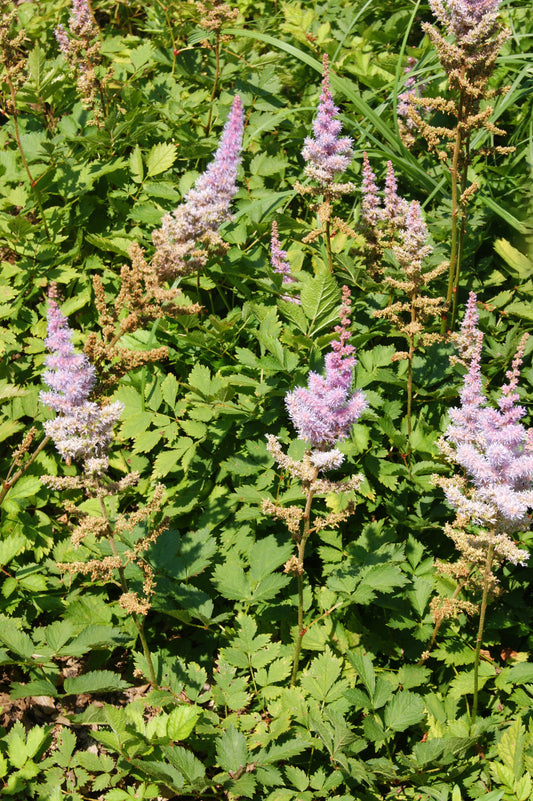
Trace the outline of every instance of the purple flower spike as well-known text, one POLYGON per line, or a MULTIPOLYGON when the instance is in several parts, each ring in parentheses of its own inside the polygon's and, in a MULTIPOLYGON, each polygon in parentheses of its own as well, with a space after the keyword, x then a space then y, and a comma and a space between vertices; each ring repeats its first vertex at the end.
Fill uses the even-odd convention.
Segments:
POLYGON ((322 187, 326 188, 333 183, 335 177, 346 170, 350 163, 353 155, 352 141, 349 137, 339 137, 342 127, 341 121, 337 119, 339 111, 334 104, 330 88, 329 75, 328 56, 324 53, 323 60, 323 82, 317 115, 313 123, 314 138, 310 137, 305 138, 302 154, 306 163, 305 174, 319 183, 322 187))
POLYGON ((459 45, 474 47, 482 43, 492 32, 497 19, 501 0, 429 0, 431 9, 436 19, 453 32, 459 45))
POLYGON ((362 212, 365 222, 372 226, 374 226, 382 216, 381 203, 376 182, 376 177, 371 168, 366 151, 363 154, 363 171, 362 194, 362 212))
POLYGON ((83 353, 76 352, 72 343, 72 334, 66 317, 62 314, 56 301, 55 286, 51 285, 49 295, 48 318, 48 333, 45 343, 52 353, 44 362, 49 369, 42 376, 52 391, 39 393, 41 402, 58 412, 55 418, 46 422, 44 426, 46 434, 53 440, 59 453, 70 465, 71 459, 83 459, 86 473, 104 473, 108 463, 106 452, 113 436, 113 427, 119 419, 124 407, 119 401, 102 407, 88 399, 95 382, 95 370, 83 353))
MULTIPOLYGON (((519 398, 516 390, 527 336, 521 341, 511 367, 507 374, 507 383, 503 385, 497 409, 490 407, 483 392, 480 365, 483 335, 477 328, 476 296, 471 292, 461 332, 458 338, 469 358, 468 369, 460 396, 461 406, 450 410, 450 421, 442 448, 450 459, 465 471, 473 485, 473 490, 463 489, 460 483, 451 481, 444 489, 449 502, 461 515, 475 523, 494 530, 497 535, 506 535, 529 528, 529 509, 533 507, 533 431, 524 427, 520 421, 525 414, 525 409, 516 403, 519 398), (470 339, 470 347, 465 350, 466 339, 470 339)), ((523 562, 528 556, 522 550, 510 561, 523 562)))
POLYGON ((313 372, 309 373, 308 388, 300 387, 287 394, 286 403, 289 415, 298 433, 299 437, 310 442, 311 446, 319 451, 328 451, 338 442, 348 437, 352 427, 367 406, 367 400, 361 391, 350 394, 352 380, 353 368, 356 363, 353 346, 346 343, 349 338, 350 290, 343 286, 343 300, 340 314, 341 324, 335 330, 339 338, 332 342, 332 351, 325 356, 325 377, 313 372))
POLYGON ((43 374, 43 378, 52 391, 41 393, 41 401, 56 411, 65 413, 86 401, 95 383, 95 369, 89 362, 85 354, 76 352, 72 343, 72 333, 68 326, 68 320, 61 312, 55 299, 51 294, 49 298, 48 317, 48 335, 45 341, 46 346, 53 353, 46 358, 45 363, 49 369, 43 374))
MULTIPOLYGON (((281 244, 279 239, 277 222, 275 220, 272 222, 271 243, 271 265, 274 271, 283 275, 282 284, 287 285, 295 283, 295 280, 291 273, 291 269, 286 251, 281 249, 281 244)), ((282 298, 287 301, 300 304, 301 302, 298 296, 283 295, 282 298)))
POLYGON ((244 123, 244 114, 241 98, 237 95, 234 99, 229 115, 223 130, 221 139, 213 160, 186 195, 183 203, 173 212, 163 216, 161 228, 153 233, 153 241, 156 248, 156 264, 162 272, 169 275, 188 272, 202 265, 191 258, 199 241, 215 234, 222 223, 231 219, 230 206, 237 189, 237 172, 240 161, 244 123))

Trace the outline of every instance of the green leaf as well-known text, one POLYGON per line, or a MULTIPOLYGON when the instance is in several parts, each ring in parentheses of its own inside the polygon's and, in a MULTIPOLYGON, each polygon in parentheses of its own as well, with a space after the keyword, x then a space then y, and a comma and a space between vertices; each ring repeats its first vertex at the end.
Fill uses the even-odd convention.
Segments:
POLYGON ((132 178, 136 183, 141 183, 143 179, 144 171, 141 150, 139 144, 136 145, 130 156, 128 162, 132 178))
POLYGON ((192 732, 200 715, 201 710, 197 706, 186 704, 182 704, 172 710, 168 717, 167 726, 167 733, 170 739, 174 741, 179 741, 186 740, 192 732))
POLYGON ((92 671, 80 676, 66 678, 64 682, 64 695, 87 693, 108 692, 127 689, 131 685, 121 679, 119 675, 107 670, 100 670, 96 671, 92 671))
POLYGON ((252 597, 251 589, 245 573, 239 563, 233 560, 227 562, 222 565, 217 565, 213 573, 213 582, 218 590, 227 600, 235 600, 250 601, 252 597))
POLYGON ((270 535, 256 541, 251 550, 250 555, 250 581, 257 582, 263 579, 287 561, 291 556, 293 549, 293 545, 289 542, 282 545, 278 545, 274 536, 270 535))
POLYGON ((526 739, 526 731, 520 718, 517 718, 506 730, 503 734, 497 747, 498 755, 505 766, 511 770, 515 780, 518 780, 522 776, 524 767, 524 750, 526 739))
POLYGON ((235 772, 242 768, 245 768, 247 764, 248 751, 246 739, 243 733, 238 731, 234 725, 230 725, 223 733, 217 742, 216 746, 217 764, 226 772, 235 772))
POLYGON ((166 746, 161 749, 169 761, 185 778, 190 783, 197 782, 205 777, 205 767, 195 755, 181 746, 166 746))
POLYGON ((58 692, 55 686, 49 681, 45 679, 37 679, 24 684, 20 684, 18 683, 11 685, 10 695, 11 699, 15 700, 21 698, 36 696, 45 696, 54 697, 58 695, 58 692))
POLYGON ((27 634, 16 629, 15 625, 11 621, 3 620, 0 626, 0 641, 11 651, 26 660, 30 660, 35 650, 34 644, 31 638, 27 634))
POLYGON ((16 556, 20 554, 27 542, 25 537, 22 534, 18 533, 11 534, 0 542, 0 566, 4 566, 16 556))
POLYGON ((47 643, 52 650, 53 654, 57 654, 74 633, 74 627, 70 621, 66 620, 57 620, 45 629, 45 638, 47 643))
POLYGON ((300 682, 303 688, 307 690, 312 697, 321 703, 330 703, 342 696, 348 686, 347 681, 338 681, 341 675, 342 661, 332 655, 330 651, 326 651, 314 658, 307 672, 301 677, 300 682))
POLYGON ((315 277, 305 281, 300 294, 301 302, 301 307, 309 320, 309 334, 315 334, 323 328, 328 327, 332 319, 331 313, 336 308, 339 298, 338 285, 331 274, 324 270, 315 277))
POLYGON ((494 243, 494 250, 505 262, 522 280, 526 280, 531 274, 533 270, 533 263, 528 257, 516 248, 512 246, 508 240, 501 238, 494 243))
POLYGON ((348 658, 357 672, 367 691, 371 699, 372 699, 374 695, 376 682, 374 668, 372 663, 368 656, 358 652, 348 651, 348 658))
POLYGON ((384 721, 386 727, 395 731, 403 731, 410 726, 420 722, 424 718, 425 712, 424 704, 420 696, 407 690, 399 691, 387 704, 384 713, 384 721))
POLYGON ((165 171, 171 167, 176 159, 177 151, 176 145, 169 143, 159 143, 151 148, 146 159, 147 173, 147 177, 152 177, 165 171))

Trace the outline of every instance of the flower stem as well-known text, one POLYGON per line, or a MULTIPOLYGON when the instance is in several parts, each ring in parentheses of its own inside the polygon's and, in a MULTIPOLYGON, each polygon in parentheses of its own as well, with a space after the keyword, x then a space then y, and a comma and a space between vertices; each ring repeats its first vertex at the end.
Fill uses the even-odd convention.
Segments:
POLYGON ((50 440, 50 436, 46 436, 28 459, 11 478, 9 474, 3 482, 0 491, 0 506, 11 487, 17 482, 30 466, 38 455, 46 446, 50 440))
MULTIPOLYGON (((132 611, 132 616, 137 630, 147 664, 151 683, 153 687, 158 687, 158 685, 149 647, 144 630, 144 626, 143 617, 132 611)), ((120 556, 111 527, 104 501, 101 496, 99 499, 103 517, 107 524, 108 530, 108 541, 114 557, 120 559, 120 556)), ((118 569, 120 583, 123 593, 128 593, 128 588, 124 567, 122 564, 118 569)))
POLYGON ((476 721, 478 705, 479 675, 479 667, 481 647, 483 633, 487 606, 492 564, 494 553, 494 546, 491 541, 488 548, 483 579, 483 589, 478 630, 476 640, 476 644, 474 664, 474 682, 473 703, 471 717, 472 725, 476 721))
MULTIPOLYGON (((459 232, 459 179, 458 175, 460 155, 463 143, 462 139, 465 93, 464 89, 460 89, 454 147, 450 172, 451 176, 451 195, 452 207, 451 230, 451 239, 447 294, 446 299, 448 311, 442 325, 442 333, 445 333, 451 323, 454 289, 456 293, 459 279, 460 265, 458 258, 458 247, 460 239, 459 232)), ((461 72, 461 85, 465 77, 465 67, 463 66, 461 72)))
POLYGON ((210 98, 209 112, 205 130, 206 136, 210 132, 212 117, 213 102, 215 97, 218 82, 220 74, 220 30, 216 30, 215 56, 216 60, 214 81, 210 98))
MULTIPOLYGON (((298 598, 298 627, 295 642, 295 648, 290 686, 294 686, 298 672, 303 637, 306 631, 303 624, 303 579, 305 550, 307 541, 311 531, 310 519, 312 500, 315 492, 309 488, 307 492, 306 504, 303 519, 303 532, 297 544, 298 551, 297 558, 298 562, 297 566, 298 598)), ((318 468, 316 468, 308 484, 311 486, 318 476, 318 468)))
POLYGON ((8 71, 6 71, 5 78, 9 88, 11 98, 13 117, 13 121, 15 137, 22 162, 30 183, 36 201, 39 208, 44 229, 48 241, 51 241, 51 235, 47 223, 39 191, 37 187, 37 182, 33 177, 26 159, 22 144, 18 123, 18 114, 16 106, 16 97, 15 88, 8 71))

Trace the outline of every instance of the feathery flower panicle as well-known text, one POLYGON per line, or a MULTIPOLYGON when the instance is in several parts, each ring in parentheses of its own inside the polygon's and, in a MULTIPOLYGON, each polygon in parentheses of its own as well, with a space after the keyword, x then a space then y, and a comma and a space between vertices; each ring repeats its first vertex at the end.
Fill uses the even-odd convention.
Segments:
MULTIPOLYGON (((353 345, 348 344, 350 319, 350 290, 343 286, 343 299, 340 316, 341 324, 335 328, 339 338, 331 343, 332 351, 325 356, 325 377, 313 372, 309 373, 308 388, 299 387, 286 395, 286 404, 289 415, 298 433, 299 437, 310 442, 311 447, 320 451, 331 451, 332 446, 349 436, 352 427, 367 406, 367 401, 362 391, 351 394, 353 368, 356 362, 353 345)), ((334 456, 336 466, 340 465, 339 456, 334 456)), ((319 462, 326 457, 316 456, 319 462)))
POLYGON ((435 18, 451 32, 455 35, 457 42, 461 45, 473 48, 477 45, 484 43, 494 32, 499 11, 501 0, 430 0, 430 6, 435 18))
POLYGON ((59 453, 69 464, 71 460, 83 460, 85 471, 94 475, 103 472, 108 468, 107 451, 113 435, 113 429, 123 410, 123 403, 116 402, 100 407, 97 403, 88 400, 95 383, 95 371, 85 355, 76 351, 72 343, 72 335, 67 319, 61 312, 56 300, 55 287, 51 286, 49 295, 48 318, 48 333, 45 343, 52 352, 44 361, 48 369, 43 376, 51 391, 40 392, 40 401, 57 412, 56 417, 44 424, 45 432, 54 442, 59 453))
POLYGON ((470 487, 462 478, 438 479, 450 504, 457 510, 458 517, 486 529, 492 538, 496 553, 512 562, 524 564, 528 556, 525 551, 518 549, 509 535, 530 528, 529 509, 533 508, 533 429, 526 429, 521 422, 526 410, 517 403, 518 399, 517 387, 527 334, 520 343, 511 368, 506 374, 507 381, 502 387, 497 409, 491 407, 483 392, 480 363, 483 335, 477 328, 476 295, 471 293, 461 332, 463 356, 467 361, 468 369, 460 395, 461 406, 450 410, 450 423, 440 446, 447 458, 465 471, 470 483, 470 487))
POLYGON ((366 151, 363 154, 363 178, 361 190, 362 194, 362 210, 363 218, 368 225, 373 226, 381 219, 383 212, 381 208, 381 200, 376 182, 376 176, 372 171, 366 151))
POLYGON ((197 246, 202 243, 214 245, 222 243, 217 231, 222 223, 231 219, 230 206, 237 189, 237 171, 240 161, 244 123, 244 114, 241 98, 236 94, 223 131, 221 139, 213 160, 186 195, 183 203, 173 212, 163 216, 161 228, 153 233, 153 241, 156 248, 154 263, 162 276, 169 277, 179 274, 188 274, 204 264, 208 253, 197 246))
MULTIPOLYGON (((296 282, 292 274, 287 252, 281 248, 281 244, 279 239, 277 222, 275 220, 272 222, 271 237, 271 265, 274 271, 283 275, 282 285, 289 285, 296 282)), ((300 304, 301 302, 298 296, 291 296, 286 294, 281 297, 288 302, 300 304)))
POLYGON ((332 185, 336 177, 347 169, 353 156, 352 141, 349 137, 339 137, 343 125, 338 118, 339 110, 334 104, 329 81, 329 73, 328 56, 324 53, 323 60, 323 84, 317 114, 313 123, 314 138, 310 137, 305 138, 302 156, 306 162, 305 174, 319 183, 321 187, 328 188, 332 185))

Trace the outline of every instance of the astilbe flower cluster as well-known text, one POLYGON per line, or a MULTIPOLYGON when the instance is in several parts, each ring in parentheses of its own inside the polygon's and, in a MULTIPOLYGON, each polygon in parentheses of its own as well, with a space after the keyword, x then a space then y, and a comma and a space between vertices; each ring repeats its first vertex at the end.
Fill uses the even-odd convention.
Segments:
POLYGON ((392 163, 388 161, 383 201, 366 153, 363 153, 362 215, 371 238, 371 254, 379 262, 375 267, 376 272, 384 272, 381 280, 397 293, 405 295, 407 299, 389 303, 384 309, 374 312, 375 316, 389 319, 409 342, 409 351, 399 351, 394 359, 411 358, 415 348, 421 345, 428 345, 440 339, 439 334, 425 330, 425 322, 432 318, 439 318, 445 310, 445 303, 441 297, 433 298, 421 292, 448 268, 444 263, 428 270, 426 261, 433 251, 429 243, 429 233, 418 201, 408 202, 398 194, 397 183, 392 163), (390 250, 394 264, 384 269, 381 265, 385 249, 390 250))
POLYGON ((302 154, 306 163, 305 170, 305 175, 317 182, 321 191, 336 195, 345 193, 353 189, 353 184, 334 184, 336 178, 346 171, 353 157, 352 140, 348 137, 341 137, 342 123, 338 118, 339 110, 334 103, 330 87, 328 55, 324 53, 323 60, 323 73, 322 92, 320 96, 317 114, 313 122, 313 129, 314 137, 306 137, 302 154))
MULTIPOLYGON (((417 99, 422 97, 428 86, 424 83, 417 83, 416 78, 412 74, 418 63, 417 59, 413 57, 408 57, 408 64, 404 70, 407 75, 404 86, 404 90, 398 97, 398 101, 396 111, 398 119, 399 131, 402 141, 406 147, 412 147, 416 141, 415 135, 417 127, 411 116, 410 111, 414 106, 417 99)), ((429 108, 425 107, 425 112, 429 112, 429 108)))
POLYGON ((45 359, 46 369, 43 378, 51 390, 41 392, 39 400, 57 413, 55 418, 44 423, 46 434, 53 440, 61 456, 69 463, 73 460, 82 460, 86 474, 99 474, 106 471, 108 464, 107 450, 113 435, 113 428, 124 409, 120 401, 101 406, 89 398, 95 383, 95 370, 85 355, 76 351, 72 341, 72 334, 67 319, 60 310, 56 298, 56 291, 53 285, 49 293, 48 312, 48 329, 45 344, 52 353, 45 359))
MULTIPOLYGON (((441 476, 435 478, 435 483, 442 487, 448 502, 456 511, 455 523, 446 527, 446 532, 454 541, 461 554, 459 561, 453 566, 440 566, 441 570, 457 576, 485 564, 489 547, 493 551, 495 565, 507 560, 515 564, 525 564, 529 554, 514 543, 517 533, 527 530, 530 525, 529 511, 533 506, 533 428, 526 428, 521 421, 526 412, 519 402, 517 388, 527 335, 521 341, 501 391, 497 409, 490 405, 482 387, 481 361, 483 334, 478 330, 477 297, 471 292, 460 333, 456 338, 459 346, 460 360, 468 368, 460 395, 461 405, 450 410, 450 423, 440 446, 447 459, 459 468, 460 473, 450 478, 441 476)), ((497 579, 492 575, 493 586, 497 579)))
POLYGON ((77 86, 85 106, 93 110, 95 124, 100 125, 103 112, 102 95, 104 82, 97 76, 96 71, 102 60, 98 26, 95 22, 87 0, 72 0, 72 9, 67 30, 63 24, 59 24, 54 31, 60 51, 70 68, 77 76, 77 86))
POLYGON ((111 304, 107 302, 104 287, 99 275, 93 277, 94 298, 99 317, 100 334, 91 331, 87 337, 84 350, 90 361, 97 368, 101 387, 108 387, 117 383, 118 379, 133 369, 164 359, 168 356, 168 348, 163 346, 140 350, 136 350, 121 344, 123 336, 135 332, 143 325, 164 318, 199 313, 203 308, 198 304, 189 302, 179 288, 163 288, 153 264, 148 262, 141 247, 135 242, 130 248, 131 264, 122 266, 120 273, 120 291, 111 304))
POLYGON ((340 441, 348 437, 353 425, 368 405, 363 391, 351 392, 353 369, 356 363, 353 346, 348 343, 349 337, 351 298, 350 290, 345 286, 343 290, 343 298, 340 314, 340 324, 335 329, 338 338, 331 343, 332 351, 325 356, 325 376, 310 371, 307 388, 299 387, 286 395, 286 406, 292 422, 300 438, 309 442, 312 449, 311 458, 314 464, 322 469, 329 469, 340 466, 342 462, 342 455, 334 446, 340 441))
POLYGON ((154 232, 152 238, 156 249, 153 261, 154 267, 162 278, 171 278, 196 271, 206 263, 209 250, 219 248, 224 245, 218 231, 222 223, 231 219, 230 207, 237 190, 237 171, 240 161, 244 123, 244 114, 241 98, 236 94, 213 160, 186 195, 183 203, 173 212, 163 216, 161 228, 154 232))
MULTIPOLYGON (((283 276, 282 281, 283 286, 287 287, 295 282, 288 259, 288 255, 286 251, 281 248, 281 244, 279 239, 277 222, 275 220, 272 222, 271 237, 271 265, 274 271, 283 276)), ((297 295, 283 294, 282 299, 288 302, 299 304, 302 303, 297 295)))

